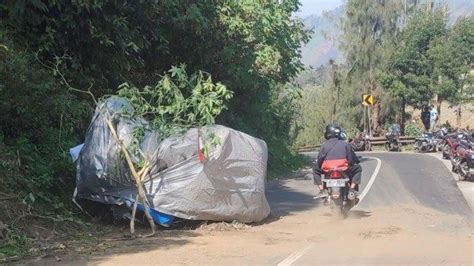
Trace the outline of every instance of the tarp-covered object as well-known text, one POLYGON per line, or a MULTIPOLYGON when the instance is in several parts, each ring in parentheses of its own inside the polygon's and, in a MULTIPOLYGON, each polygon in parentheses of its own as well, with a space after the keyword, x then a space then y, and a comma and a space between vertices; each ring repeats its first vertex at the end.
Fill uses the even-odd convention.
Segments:
POLYGON ((106 123, 106 117, 110 118, 122 142, 128 144, 132 142, 132 134, 137 126, 145 128, 145 137, 139 145, 145 156, 151 163, 152 167, 144 182, 146 193, 152 208, 160 212, 181 218, 194 220, 237 221, 247 223, 260 221, 268 216, 270 209, 265 196, 265 182, 267 162, 267 148, 265 142, 238 131, 222 126, 217 125, 196 129, 190 129, 182 136, 166 139, 160 142, 159 136, 153 130, 148 130, 147 122, 142 118, 129 118, 119 113, 131 113, 132 106, 123 98, 111 97, 98 106, 88 130, 84 145, 76 162, 77 172, 77 197, 109 204, 120 204, 133 202, 137 193, 133 179, 116 142, 106 123), (198 155, 199 147, 203 145, 202 135, 217 135, 221 143, 210 149, 209 157, 202 162, 198 155))

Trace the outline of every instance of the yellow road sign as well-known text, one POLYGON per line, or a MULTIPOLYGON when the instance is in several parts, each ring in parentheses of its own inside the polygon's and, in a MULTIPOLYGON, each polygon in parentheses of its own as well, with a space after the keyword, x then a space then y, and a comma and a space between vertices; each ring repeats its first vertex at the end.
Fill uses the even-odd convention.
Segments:
POLYGON ((371 105, 375 104, 374 103, 374 96, 369 94, 365 94, 363 95, 362 104, 366 106, 371 105))

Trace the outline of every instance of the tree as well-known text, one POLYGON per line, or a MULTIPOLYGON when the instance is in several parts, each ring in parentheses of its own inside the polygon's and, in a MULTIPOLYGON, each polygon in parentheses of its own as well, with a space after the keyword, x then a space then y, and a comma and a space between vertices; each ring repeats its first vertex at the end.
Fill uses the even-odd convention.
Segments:
POLYGON ((434 70, 434 77, 438 77, 438 81, 433 88, 437 96, 438 110, 442 101, 446 99, 458 105, 457 116, 457 126, 461 128, 461 106, 464 101, 472 100, 473 95, 472 86, 472 76, 469 74, 473 66, 474 58, 473 49, 474 51, 474 22, 473 18, 463 18, 458 19, 454 26, 445 34, 432 42, 428 51, 429 59, 433 62, 434 70))
POLYGON ((380 123, 382 122, 381 111, 381 97, 383 97, 379 83, 377 79, 377 71, 384 68, 388 61, 387 51, 386 47, 392 47, 398 37, 400 29, 408 13, 412 11, 418 1, 391 1, 385 0, 376 2, 367 0, 357 1, 347 1, 346 14, 342 21, 343 39, 341 47, 345 54, 346 60, 349 68, 348 85, 357 91, 365 92, 376 96, 376 102, 374 108, 373 128, 376 130, 380 129, 380 123))
POLYGON ((400 118, 403 130, 405 122, 405 108, 406 104, 418 106, 423 103, 429 102, 433 97, 438 82, 434 64, 429 55, 430 46, 434 40, 441 38, 446 35, 447 29, 447 18, 445 10, 441 8, 434 9, 420 8, 410 16, 399 37, 399 45, 388 48, 389 60, 385 69, 379 73, 379 79, 384 88, 401 101, 400 118))
POLYGON ((340 85, 341 81, 340 72, 338 71, 338 67, 336 63, 332 60, 331 61, 330 59, 329 64, 331 67, 331 80, 332 86, 333 92, 332 90, 333 95, 332 104, 331 123, 335 123, 336 119, 336 116, 339 102, 340 94, 340 85))
MULTIPOLYGON (((268 140, 270 152, 276 145, 289 147, 291 139, 291 107, 281 111, 281 103, 294 104, 292 97, 298 94, 296 86, 287 86, 303 68, 300 58, 300 46, 308 40, 308 33, 301 22, 293 16, 299 5, 297 0, 272 1, 202 0, 100 1, 86 0, 82 1, 8 0, 0 3, 0 23, 1 35, 11 42, 9 49, 13 51, 27 51, 37 65, 53 65, 57 57, 65 59, 60 70, 72 86, 80 88, 89 88, 97 97, 115 93, 119 85, 125 82, 137 87, 142 87, 155 81, 157 77, 175 65, 186 64, 188 71, 195 73, 202 70, 234 92, 234 96, 227 109, 217 118, 218 122, 268 140)), ((92 104, 88 98, 79 94, 69 95, 75 101, 92 104)), ((75 136, 80 139, 84 130, 75 129, 75 136)), ((80 121, 75 121, 76 126, 87 124, 87 118, 80 121)), ((52 122, 59 125, 60 121, 56 117, 52 122)), ((32 135, 40 133, 32 131, 32 135)))

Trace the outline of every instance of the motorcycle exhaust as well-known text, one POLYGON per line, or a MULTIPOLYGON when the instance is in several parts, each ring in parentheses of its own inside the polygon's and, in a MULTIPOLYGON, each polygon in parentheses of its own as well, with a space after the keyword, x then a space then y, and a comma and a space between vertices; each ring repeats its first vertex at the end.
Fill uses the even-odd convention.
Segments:
POLYGON ((351 201, 354 200, 355 200, 356 196, 354 192, 353 191, 349 191, 347 195, 347 199, 351 201))

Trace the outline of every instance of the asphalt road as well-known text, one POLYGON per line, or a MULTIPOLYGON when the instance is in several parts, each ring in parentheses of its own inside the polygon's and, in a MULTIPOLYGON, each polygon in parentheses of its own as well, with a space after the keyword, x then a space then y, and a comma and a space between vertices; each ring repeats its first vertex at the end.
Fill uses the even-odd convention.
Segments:
POLYGON ((447 168, 437 159, 423 154, 411 154, 384 153, 380 154, 369 154, 382 160, 382 166, 377 178, 370 190, 371 191, 359 207, 362 208, 371 208, 381 206, 405 204, 417 204, 449 214, 453 214, 470 217, 472 212, 466 200, 457 186, 456 181, 451 178, 451 174, 447 168))
MULTIPOLYGON (((474 246, 471 237, 473 216, 472 211, 446 166, 436 158, 422 154, 392 153, 361 153, 362 159, 363 177, 361 191, 366 190, 367 193, 358 206, 352 210, 353 217, 368 216, 386 216, 387 220, 381 217, 371 225, 360 224, 349 218, 339 223, 361 235, 357 227, 359 226, 380 240, 385 238, 389 242, 381 241, 365 245, 367 241, 347 236, 347 241, 361 241, 350 245, 359 245, 360 251, 353 247, 340 247, 341 242, 330 240, 325 245, 318 242, 306 243, 282 260, 279 265, 338 264, 414 264, 473 265, 474 246), (380 169, 368 188, 369 182, 377 165, 376 157, 381 161, 380 169), (457 248, 464 249, 458 256, 452 256, 448 253, 457 248), (448 241, 454 245, 450 251, 448 241), (398 239, 393 235, 401 234, 398 239)), ((274 212, 288 212, 287 208, 281 204, 290 195, 271 189, 268 195, 274 212)), ((317 193, 307 185, 310 180, 293 180, 286 184, 294 189, 309 194, 317 193)), ((301 204, 309 204, 310 198, 300 197, 301 202, 294 204, 295 208, 301 204)), ((331 224, 325 226, 328 231, 336 230, 340 231, 340 227, 331 224)), ((344 235, 338 232, 333 237, 345 239, 344 235)), ((317 153, 308 153, 312 157, 316 157, 317 153)), ((320 210, 326 207, 319 205, 320 210)))
MULTIPOLYGON (((80 257, 63 258, 61 263, 79 265, 91 264, 118 265, 156 264, 163 265, 360 265, 474 265, 474 248, 472 234, 473 217, 471 210, 448 169, 440 160, 429 155, 400 153, 362 153, 363 178, 361 188, 361 202, 344 218, 331 214, 329 207, 312 198, 318 191, 309 178, 289 178, 268 182, 267 196, 272 209, 270 217, 262 223, 256 225, 237 227, 227 224, 212 224, 191 230, 161 230, 155 238, 108 243, 102 254, 80 257)), ((40 264, 49 265, 56 260, 42 260, 40 264)))
MULTIPOLYGON (((377 163, 372 157, 380 159, 382 163, 380 169, 374 182, 368 191, 367 195, 357 209, 368 209, 376 207, 406 204, 411 204, 422 205, 443 212, 450 214, 456 214, 467 217, 473 214, 466 200, 457 186, 456 181, 451 178, 451 174, 443 163, 436 158, 423 154, 397 153, 359 153, 363 170, 363 177, 360 192, 366 188, 370 175, 373 173, 377 163)), ((309 157, 316 158, 317 153, 308 153, 309 157)), ((273 195, 270 195, 270 201, 273 201, 273 195)))

